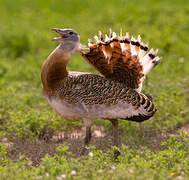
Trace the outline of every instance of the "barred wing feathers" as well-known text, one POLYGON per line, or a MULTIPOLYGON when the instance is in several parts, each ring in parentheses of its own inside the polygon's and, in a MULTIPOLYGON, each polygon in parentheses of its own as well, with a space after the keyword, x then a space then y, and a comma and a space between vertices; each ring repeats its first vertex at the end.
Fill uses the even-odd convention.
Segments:
POLYGON ((159 63, 161 59, 157 56, 158 50, 154 51, 152 48, 148 53, 148 46, 141 42, 140 35, 137 39, 133 38, 129 39, 129 35, 127 32, 125 36, 122 36, 122 32, 120 32, 120 36, 117 36, 116 33, 110 30, 109 36, 105 35, 105 39, 100 31, 99 36, 95 36, 94 38, 96 42, 95 43, 90 39, 88 45, 90 51, 86 52, 80 48, 79 53, 103 75, 107 78, 123 83, 127 87, 134 89, 140 92, 142 88, 142 83, 145 79, 145 75, 149 72, 159 63))
POLYGON ((59 100, 62 100, 59 107, 64 104, 72 110, 77 114, 78 114, 82 117, 93 118, 116 119, 119 118, 134 121, 141 122, 150 118, 156 112, 156 108, 148 96, 144 95, 145 94, 138 93, 134 90, 130 88, 124 87, 124 85, 110 79, 107 79, 101 76, 93 74, 86 74, 78 72, 70 72, 70 76, 64 80, 64 83, 62 87, 59 91, 59 100))

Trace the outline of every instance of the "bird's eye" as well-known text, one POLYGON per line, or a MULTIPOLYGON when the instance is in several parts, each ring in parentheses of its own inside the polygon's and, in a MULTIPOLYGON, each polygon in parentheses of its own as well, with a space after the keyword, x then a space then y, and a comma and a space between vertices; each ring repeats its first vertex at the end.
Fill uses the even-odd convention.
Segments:
POLYGON ((74 34, 72 33, 74 32, 69 32, 70 35, 74 34))

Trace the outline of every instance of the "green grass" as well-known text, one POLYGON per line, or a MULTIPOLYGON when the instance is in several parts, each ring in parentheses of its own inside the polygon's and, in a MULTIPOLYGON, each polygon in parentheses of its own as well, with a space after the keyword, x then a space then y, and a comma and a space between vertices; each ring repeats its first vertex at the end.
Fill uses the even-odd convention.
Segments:
MULTIPOLYGON (((76 0, 70 1, 36 0, 32 1, 22 0, 15 1, 9 0, 0 0, 1 23, 0 35, 0 139, 8 138, 12 142, 17 137, 24 141, 38 141, 44 134, 48 134, 50 138, 58 132, 70 130, 83 126, 81 122, 71 123, 58 116, 48 105, 41 92, 42 88, 40 74, 42 64, 51 51, 58 45, 51 40, 55 34, 50 29, 54 27, 63 28, 73 28, 79 33, 83 44, 87 44, 87 39, 93 37, 100 30, 107 34, 110 27, 118 33, 121 27, 124 32, 129 32, 135 37, 140 34, 144 42, 150 42, 150 47, 159 48, 159 55, 163 57, 162 61, 148 76, 143 87, 145 93, 150 93, 158 110, 154 117, 140 125, 133 122, 121 121, 120 128, 123 133, 121 140, 121 157, 115 162, 112 157, 112 149, 106 148, 106 152, 102 152, 98 148, 90 147, 94 155, 92 158, 87 156, 74 158, 74 154, 68 154, 67 145, 62 144, 54 156, 46 155, 38 167, 33 167, 27 155, 21 153, 18 161, 13 161, 6 155, 6 151, 14 153, 14 147, 10 149, 0 142, 0 179, 41 179, 55 179, 63 174, 69 179, 166 179, 189 178, 188 139, 182 135, 181 142, 174 137, 168 140, 158 138, 160 133, 174 132, 175 128, 183 125, 189 121, 189 53, 189 38, 188 34, 189 24, 189 0, 169 0, 165 1, 161 0, 151 1, 146 0, 140 1, 135 0, 131 1, 120 0, 104 1, 85 0, 81 1, 76 0), (74 176, 70 174, 73 169, 77 172, 74 176), (151 148, 156 146, 153 141, 158 144, 158 148, 151 148), (152 133, 152 139, 147 131, 152 133)), ((90 65, 81 58, 76 52, 68 65, 70 70, 96 72, 90 65)), ((106 127, 105 131, 109 132, 110 126, 107 121, 98 120, 95 124, 106 127)))

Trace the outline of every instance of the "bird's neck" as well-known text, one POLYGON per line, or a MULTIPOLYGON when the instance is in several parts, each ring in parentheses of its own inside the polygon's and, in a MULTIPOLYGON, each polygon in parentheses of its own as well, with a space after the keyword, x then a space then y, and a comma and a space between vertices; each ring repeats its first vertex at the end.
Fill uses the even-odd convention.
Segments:
POLYGON ((43 65, 42 70, 41 76, 43 85, 43 91, 46 93, 53 91, 61 87, 61 83, 64 79, 64 78, 68 76, 68 72, 66 68, 67 64, 73 53, 75 49, 73 48, 71 49, 64 45, 60 44, 48 57, 46 61, 45 61, 43 65))

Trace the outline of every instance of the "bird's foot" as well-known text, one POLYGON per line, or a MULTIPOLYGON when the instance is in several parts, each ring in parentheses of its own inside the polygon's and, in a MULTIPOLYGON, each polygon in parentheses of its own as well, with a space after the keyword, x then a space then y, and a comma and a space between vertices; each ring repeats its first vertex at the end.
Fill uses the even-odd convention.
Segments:
POLYGON ((85 146, 81 148, 80 151, 80 156, 82 156, 86 154, 87 154, 87 153, 89 149, 90 148, 85 146))
POLYGON ((114 159, 117 159, 119 155, 120 157, 121 154, 119 150, 114 150, 114 159))
POLYGON ((117 146, 113 146, 113 150, 114 154, 113 156, 116 161, 118 157, 119 156, 121 155, 119 148, 117 146))

